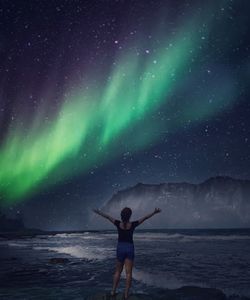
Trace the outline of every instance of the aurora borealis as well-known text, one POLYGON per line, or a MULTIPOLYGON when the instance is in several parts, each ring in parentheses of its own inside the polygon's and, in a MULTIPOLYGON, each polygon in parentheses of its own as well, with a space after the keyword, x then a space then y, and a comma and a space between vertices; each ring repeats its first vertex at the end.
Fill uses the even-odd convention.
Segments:
MULTIPOLYGON (((156 49, 154 54, 141 58, 133 53, 125 53, 125 57, 118 59, 117 65, 111 73, 110 79, 106 84, 97 94, 92 90, 86 88, 72 96, 62 100, 62 104, 49 126, 44 126, 43 116, 40 116, 38 107, 33 125, 28 127, 28 135, 14 127, 8 134, 1 153, 1 187, 4 195, 9 199, 21 197, 31 189, 39 185, 53 172, 60 173, 60 180, 65 176, 72 176, 75 172, 88 170, 90 166, 101 160, 105 160, 105 149, 114 147, 116 148, 114 156, 118 155, 123 150, 113 145, 130 128, 138 124, 163 103, 168 102, 168 94, 173 90, 181 74, 186 70, 195 39, 195 31, 184 32, 170 47, 167 43, 163 49, 156 49)), ((142 131, 136 136, 136 140, 132 138, 127 140, 128 148, 134 150, 139 147, 144 147, 154 138, 148 128, 144 136, 140 137, 142 131)), ((56 182, 56 178, 49 178, 50 183, 56 182)), ((149 127, 153 126, 149 122, 149 127)), ((156 130, 161 129, 156 126, 156 130)))
POLYGON ((111 193, 119 187, 139 181, 166 181, 170 179, 192 181, 219 173, 233 176, 248 177, 249 156, 247 155, 249 126, 244 119, 248 109, 246 84, 249 73, 249 49, 247 45, 247 19, 238 12, 249 6, 245 1, 241 8, 235 1, 222 1, 207 3, 182 1, 178 4, 173 1, 106 1, 78 2, 56 1, 50 4, 40 3, 36 6, 30 1, 27 7, 17 2, 5 1, 1 10, 3 29, 0 36, 0 45, 2 65, 1 71, 0 118, 1 133, 0 152, 0 188, 1 204, 7 207, 24 203, 28 199, 32 202, 42 202, 42 195, 56 190, 57 196, 69 184, 70 195, 75 194, 69 201, 79 206, 79 195, 93 189, 86 183, 95 175, 93 182, 98 185, 106 184, 105 193, 111 193), (222 142, 216 157, 214 145, 222 142), (243 118, 240 125, 234 117, 234 112, 238 119, 243 118), (240 146, 230 154, 236 142, 240 146), (241 129, 245 134, 239 142, 241 129), (221 166, 215 162, 225 160, 221 166), (238 165, 235 159, 240 156, 238 165))

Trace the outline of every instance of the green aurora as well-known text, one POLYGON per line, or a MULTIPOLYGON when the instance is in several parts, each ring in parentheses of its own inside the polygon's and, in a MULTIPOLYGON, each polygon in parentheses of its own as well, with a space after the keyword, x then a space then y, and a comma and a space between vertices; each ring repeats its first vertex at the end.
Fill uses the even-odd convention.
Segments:
POLYGON ((209 101, 209 96, 204 92, 195 92, 191 98, 183 100, 173 100, 173 96, 189 76, 188 71, 192 63, 192 58, 201 55, 198 45, 202 42, 200 34, 197 30, 197 22, 186 24, 179 31, 174 40, 170 40, 161 32, 160 37, 161 43, 158 48, 153 45, 153 50, 144 49, 143 54, 139 55, 131 48, 118 58, 116 63, 107 80, 85 86, 79 83, 79 88, 72 95, 62 99, 62 105, 50 122, 45 122, 43 107, 39 108, 33 120, 26 131, 19 128, 18 121, 25 121, 23 116, 19 116, 16 126, 11 126, 0 148, 0 192, 2 205, 10 205, 18 201, 23 200, 48 186, 57 184, 67 178, 88 172, 97 165, 102 165, 117 157, 126 151, 135 152, 150 146, 158 140, 161 135, 181 130, 183 124, 200 122, 206 118, 214 116, 233 102, 234 98, 234 89, 226 80, 223 85, 219 83, 210 87, 215 98, 213 102, 209 101), (151 116, 163 107, 166 111, 167 117, 172 120, 159 122, 151 116), (173 118, 174 112, 178 108, 178 118, 173 118))

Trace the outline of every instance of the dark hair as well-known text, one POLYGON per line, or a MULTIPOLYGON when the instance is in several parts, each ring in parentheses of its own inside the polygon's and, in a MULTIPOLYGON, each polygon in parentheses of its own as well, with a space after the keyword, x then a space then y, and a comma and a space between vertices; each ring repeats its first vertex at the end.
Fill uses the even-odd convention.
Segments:
POLYGON ((126 224, 129 220, 132 214, 132 210, 128 207, 126 207, 122 209, 121 213, 121 217, 123 224, 124 222, 124 224, 126 228, 126 224))

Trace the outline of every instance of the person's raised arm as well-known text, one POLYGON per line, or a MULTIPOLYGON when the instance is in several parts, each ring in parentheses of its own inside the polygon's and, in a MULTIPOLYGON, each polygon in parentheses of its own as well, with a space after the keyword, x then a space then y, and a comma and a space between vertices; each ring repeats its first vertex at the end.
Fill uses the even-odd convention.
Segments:
POLYGON ((148 214, 145 216, 139 219, 138 222, 140 224, 144 222, 146 220, 150 218, 154 215, 161 212, 161 209, 159 208, 155 208, 155 209, 152 213, 148 214))
POLYGON ((108 215, 102 212, 98 209, 93 209, 93 213, 94 212, 99 215, 107 219, 114 224, 115 220, 115 219, 108 215))

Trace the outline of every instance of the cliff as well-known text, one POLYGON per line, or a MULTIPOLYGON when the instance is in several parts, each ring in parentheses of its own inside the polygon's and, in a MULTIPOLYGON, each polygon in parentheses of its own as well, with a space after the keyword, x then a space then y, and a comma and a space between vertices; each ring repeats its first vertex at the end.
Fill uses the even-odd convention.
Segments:
POLYGON ((167 227, 184 228, 186 227, 193 228, 236 227, 250 227, 250 181, 218 176, 209 179, 199 184, 184 183, 174 183, 146 184, 140 183, 127 189, 118 192, 104 205, 103 209, 112 214, 119 215, 120 211, 124 206, 130 206, 133 210, 133 219, 141 216, 147 213, 155 207, 159 207, 163 210, 160 215, 147 221, 147 224, 151 227, 159 227, 163 228, 167 227))

